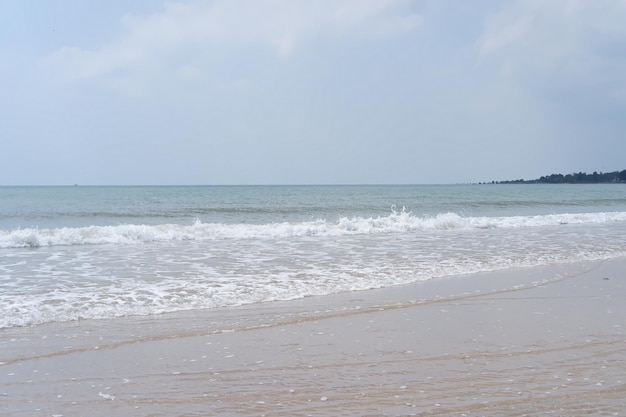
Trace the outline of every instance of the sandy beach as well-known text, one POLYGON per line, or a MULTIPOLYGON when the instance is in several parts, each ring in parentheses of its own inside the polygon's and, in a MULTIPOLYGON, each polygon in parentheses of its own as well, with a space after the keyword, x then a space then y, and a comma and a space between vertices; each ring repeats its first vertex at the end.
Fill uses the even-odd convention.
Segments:
POLYGON ((626 258, 610 260, 502 271, 442 279, 391 288, 239 307, 107 320, 95 320, 6 329, 0 332, 0 416, 358 416, 453 415, 457 416, 586 415, 626 415, 626 258))

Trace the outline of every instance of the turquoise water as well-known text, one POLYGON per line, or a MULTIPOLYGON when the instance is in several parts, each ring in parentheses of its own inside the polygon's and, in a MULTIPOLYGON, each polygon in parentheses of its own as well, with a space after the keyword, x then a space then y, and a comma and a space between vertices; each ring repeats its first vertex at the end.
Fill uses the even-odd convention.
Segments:
POLYGON ((0 187, 0 327, 32 325, 54 321, 107 318, 129 315, 232 306, 383 287, 476 272, 624 256, 626 245, 626 187, 622 184, 594 185, 303 186, 138 187, 0 187))
POLYGON ((533 215, 606 211, 626 211, 626 186, 619 184, 596 185, 453 185, 413 186, 407 185, 387 186, 203 186, 157 187, 0 187, 0 229, 8 230, 20 227, 77 227, 95 225, 189 223, 197 219, 209 223, 248 223, 259 224, 286 221, 292 222, 321 219, 336 220, 342 217, 372 217, 389 215, 392 211, 404 209, 416 215, 434 215, 450 212, 465 216, 533 215))

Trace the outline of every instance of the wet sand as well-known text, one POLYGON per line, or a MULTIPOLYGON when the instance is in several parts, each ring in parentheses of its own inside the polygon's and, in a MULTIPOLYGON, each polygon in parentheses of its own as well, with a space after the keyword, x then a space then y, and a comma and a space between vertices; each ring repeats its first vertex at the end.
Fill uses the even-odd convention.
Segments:
POLYGON ((611 260, 471 275, 384 289, 233 308, 142 317, 57 324, 0 330, 0 416, 370 416, 395 415, 508 416, 535 415, 577 416, 588 415, 626 415, 626 259, 611 260))

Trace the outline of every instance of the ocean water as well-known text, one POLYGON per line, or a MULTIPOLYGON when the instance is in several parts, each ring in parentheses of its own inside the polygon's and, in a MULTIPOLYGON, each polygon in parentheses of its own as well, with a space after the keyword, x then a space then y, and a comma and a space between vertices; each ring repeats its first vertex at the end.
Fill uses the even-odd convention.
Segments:
POLYGON ((242 305, 377 288, 460 275, 471 279, 471 273, 589 260, 608 259, 626 255, 626 184, 605 184, 599 185, 289 186, 72 187, 0 187, 0 328, 77 320, 109 318, 242 305))

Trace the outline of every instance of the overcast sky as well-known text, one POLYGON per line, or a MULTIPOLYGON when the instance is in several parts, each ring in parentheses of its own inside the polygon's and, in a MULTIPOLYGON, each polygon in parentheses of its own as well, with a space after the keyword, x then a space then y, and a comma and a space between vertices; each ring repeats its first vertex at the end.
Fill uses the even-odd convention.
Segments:
POLYGON ((52 0, 42 1, 0 0, 0 185, 63 184, 211 184, 457 183, 539 177, 544 174, 626 170, 626 0, 487 0, 483 1, 451 0, 192 0, 188 1, 128 0, 52 0))

